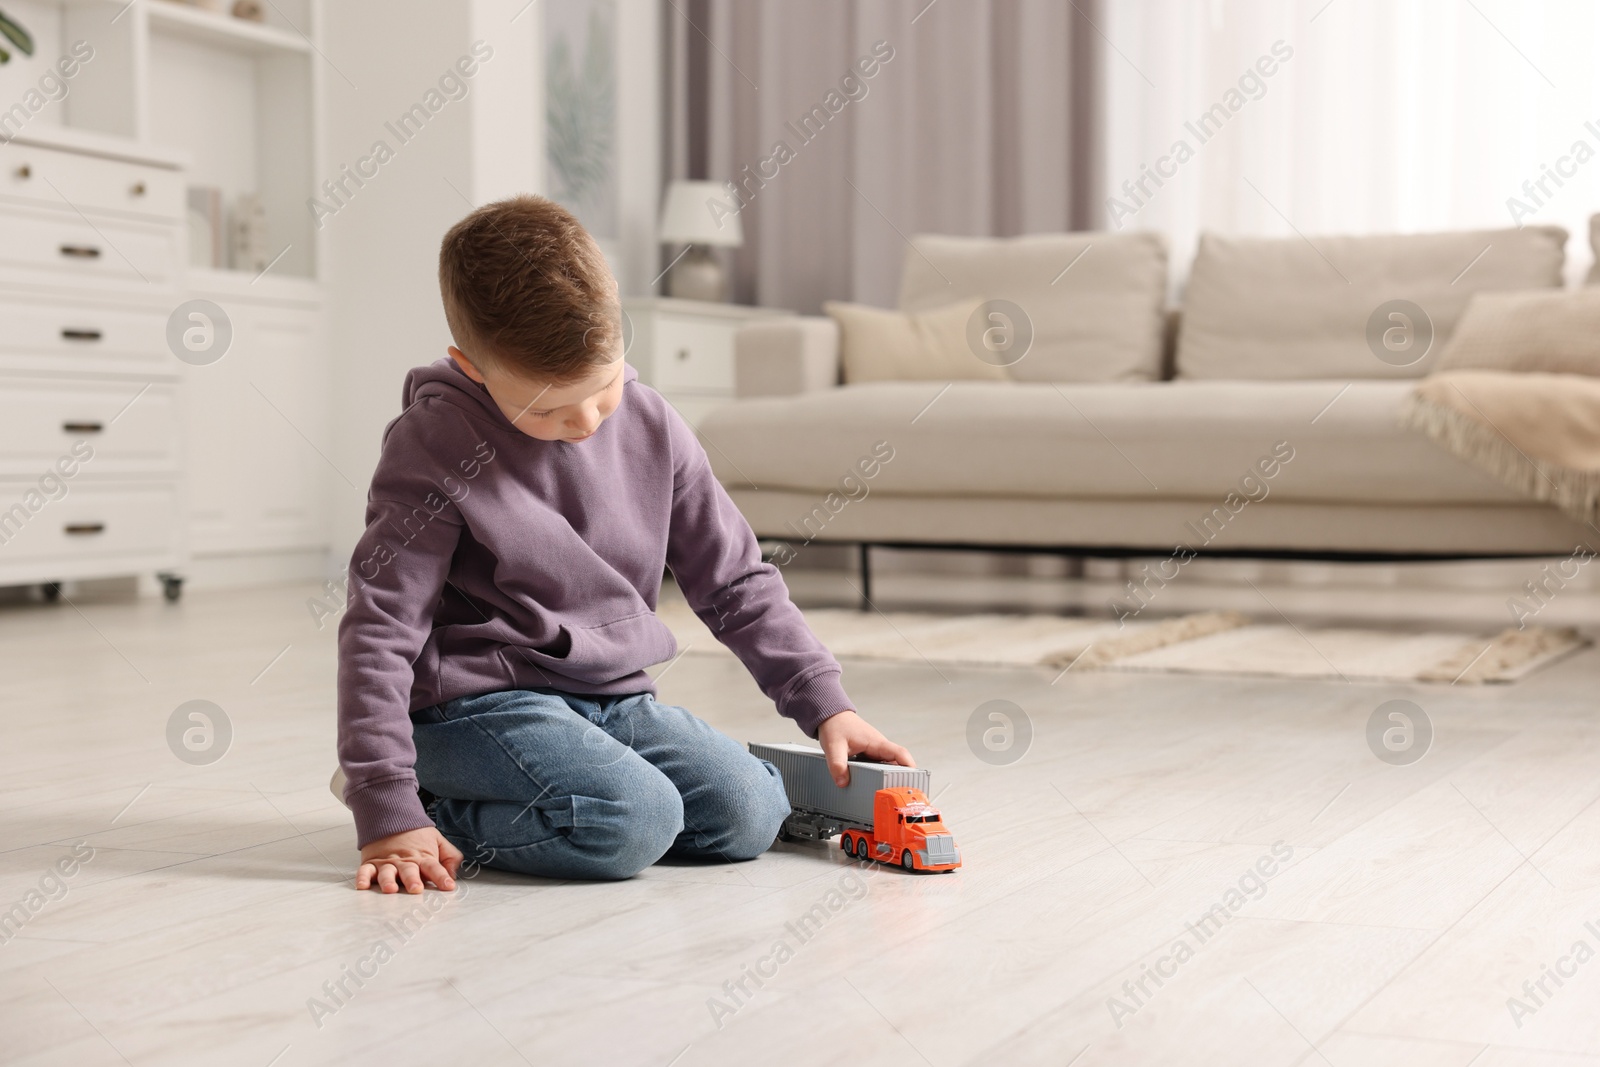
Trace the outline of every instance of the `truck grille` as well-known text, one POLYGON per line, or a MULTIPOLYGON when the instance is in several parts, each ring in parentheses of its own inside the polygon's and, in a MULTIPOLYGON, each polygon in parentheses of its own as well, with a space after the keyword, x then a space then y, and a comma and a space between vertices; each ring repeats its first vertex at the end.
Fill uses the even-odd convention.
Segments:
POLYGON ((952 835, 930 835, 926 840, 927 861, 931 864, 941 864, 955 862, 957 855, 952 835))

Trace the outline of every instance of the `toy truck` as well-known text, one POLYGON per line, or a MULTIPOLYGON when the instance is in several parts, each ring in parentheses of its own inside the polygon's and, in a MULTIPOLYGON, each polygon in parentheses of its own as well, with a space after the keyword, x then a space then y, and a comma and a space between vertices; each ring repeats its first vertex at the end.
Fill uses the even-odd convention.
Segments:
POLYGON ((931 782, 930 771, 880 763, 851 760, 849 785, 840 789, 831 778, 822 751, 799 745, 749 743, 751 753, 779 768, 792 808, 779 833, 780 839, 826 840, 839 833, 842 849, 858 858, 899 865, 907 871, 952 871, 961 865, 960 854, 951 835, 925 793, 931 782))

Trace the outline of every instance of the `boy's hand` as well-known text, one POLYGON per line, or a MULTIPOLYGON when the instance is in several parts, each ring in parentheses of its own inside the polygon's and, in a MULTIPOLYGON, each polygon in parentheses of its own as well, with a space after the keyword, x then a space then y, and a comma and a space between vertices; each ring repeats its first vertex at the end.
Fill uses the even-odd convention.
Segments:
POLYGON ((356 878, 356 889, 366 890, 376 883, 381 892, 390 894, 398 892, 397 879, 403 884, 407 893, 418 894, 423 892, 425 880, 442 890, 454 890, 455 876, 464 854, 439 833, 436 827, 428 826, 402 832, 369 842, 361 851, 361 863, 356 878))
POLYGON ((842 787, 849 783, 848 759, 857 755, 864 755, 876 761, 915 767, 915 762, 908 750, 891 742, 852 710, 847 709, 824 720, 818 730, 817 737, 821 744, 830 773, 836 784, 842 787))

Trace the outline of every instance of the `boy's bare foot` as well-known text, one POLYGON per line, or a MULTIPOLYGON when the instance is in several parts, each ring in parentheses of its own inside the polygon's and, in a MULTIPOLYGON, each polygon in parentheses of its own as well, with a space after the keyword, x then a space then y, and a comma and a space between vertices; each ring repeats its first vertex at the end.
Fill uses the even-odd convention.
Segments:
POLYGON ((430 882, 439 890, 455 889, 455 876, 464 854, 431 826, 401 832, 369 842, 361 851, 361 864, 356 875, 356 889, 365 890, 375 885, 385 894, 397 893, 402 883, 407 893, 418 894, 423 892, 425 882, 430 882))

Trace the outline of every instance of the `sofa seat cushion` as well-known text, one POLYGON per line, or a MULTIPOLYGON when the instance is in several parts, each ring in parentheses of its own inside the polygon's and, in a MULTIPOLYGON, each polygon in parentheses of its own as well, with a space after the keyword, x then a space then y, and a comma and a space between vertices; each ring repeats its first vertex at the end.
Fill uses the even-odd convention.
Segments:
POLYGON ((855 498, 872 493, 984 497, 1183 498, 1218 503, 1274 458, 1293 450, 1266 481, 1267 496, 1314 502, 1518 504, 1523 498, 1398 422, 1412 383, 1373 381, 1176 381, 1160 383, 865 383, 794 396, 742 400, 713 410, 699 428, 717 476, 728 486, 841 493, 855 498))

